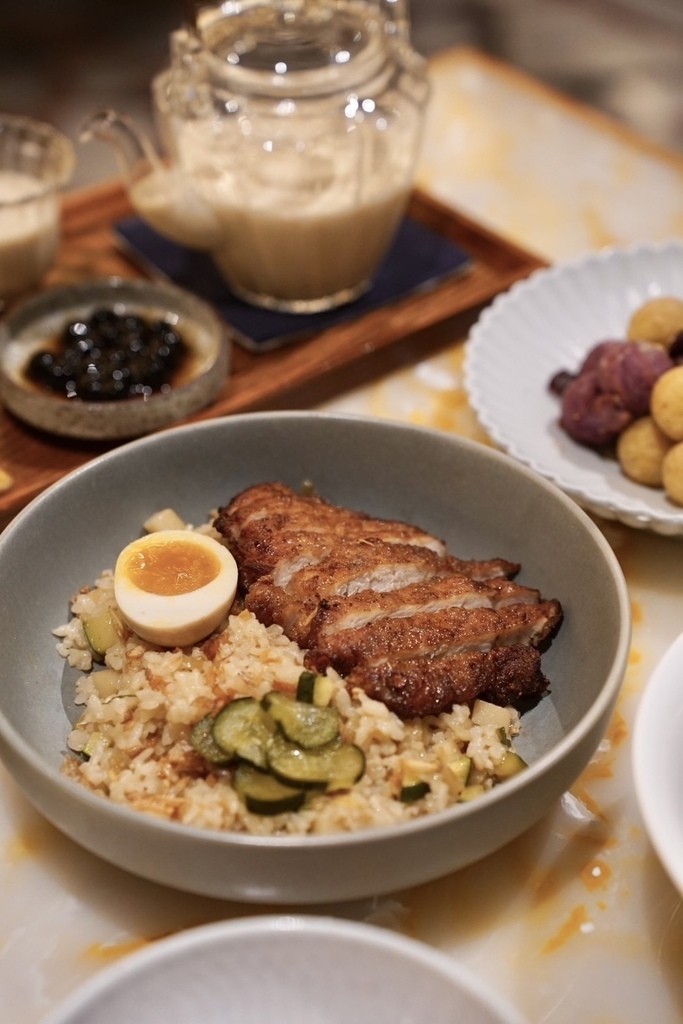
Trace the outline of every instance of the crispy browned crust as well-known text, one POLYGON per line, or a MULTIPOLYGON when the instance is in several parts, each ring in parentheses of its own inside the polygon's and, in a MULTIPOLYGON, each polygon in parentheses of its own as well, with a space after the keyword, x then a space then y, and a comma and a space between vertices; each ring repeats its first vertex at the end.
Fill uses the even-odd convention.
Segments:
POLYGON ((405 660, 420 658, 436 659, 471 651, 485 651, 498 647, 526 644, 538 646, 560 622, 561 611, 557 601, 547 601, 534 604, 516 604, 497 610, 486 608, 452 608, 433 613, 420 612, 406 618, 384 618, 357 629, 344 630, 327 637, 319 637, 310 656, 332 666, 345 677, 359 664, 389 660, 398 667, 405 660))
POLYGON ((408 659, 397 664, 387 660, 378 664, 360 664, 345 678, 348 688, 359 687, 371 697, 384 703, 402 719, 435 715, 451 709, 455 704, 470 703, 478 697, 504 706, 517 704, 521 700, 540 696, 547 688, 548 682, 541 669, 541 655, 537 648, 525 645, 516 645, 484 651, 470 651, 439 659, 408 659))
POLYGON ((379 619, 407 618, 419 613, 434 613, 454 608, 468 609, 483 608, 497 609, 509 604, 536 603, 539 599, 539 592, 505 579, 476 581, 465 575, 455 574, 442 577, 432 578, 386 592, 362 591, 349 597, 327 597, 319 602, 315 618, 311 626, 311 637, 314 641, 323 636, 328 636, 340 631, 363 627, 379 619))
POLYGON ((562 620, 562 608, 557 600, 542 600, 539 591, 513 582, 520 564, 500 558, 464 560, 447 553, 442 541, 410 524, 380 519, 334 506, 315 496, 298 495, 283 485, 268 483, 247 489, 219 511, 214 524, 228 542, 238 564, 245 605, 266 625, 277 624, 306 651, 306 664, 321 671, 331 666, 345 677, 350 688, 360 687, 383 701, 404 718, 434 714, 451 705, 480 696, 499 702, 515 702, 543 691, 548 686, 540 667, 539 645, 550 638, 562 620))

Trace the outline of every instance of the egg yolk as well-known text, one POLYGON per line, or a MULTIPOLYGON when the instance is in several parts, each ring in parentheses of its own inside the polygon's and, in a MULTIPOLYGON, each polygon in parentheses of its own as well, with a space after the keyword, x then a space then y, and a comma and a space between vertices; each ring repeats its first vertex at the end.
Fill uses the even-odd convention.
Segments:
POLYGON ((125 568, 125 573, 135 585, 144 592, 165 596, 183 595, 194 591, 208 584, 218 576, 222 566, 214 554, 193 544, 167 541, 157 544, 149 544, 142 550, 138 549, 132 553, 125 568))

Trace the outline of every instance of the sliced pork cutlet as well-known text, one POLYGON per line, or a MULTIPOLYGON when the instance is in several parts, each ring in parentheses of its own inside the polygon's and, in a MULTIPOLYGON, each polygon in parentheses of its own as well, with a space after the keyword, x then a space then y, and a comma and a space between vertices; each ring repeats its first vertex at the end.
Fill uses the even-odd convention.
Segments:
POLYGON ((260 578, 249 587, 244 603, 263 624, 279 624, 290 638, 305 646, 305 624, 311 621, 323 600, 351 595, 368 590, 378 593, 396 590, 409 584, 433 578, 448 569, 445 559, 430 549, 406 544, 392 544, 376 538, 365 538, 360 542, 345 541, 337 545, 321 560, 289 572, 289 566, 278 565, 272 574, 260 578))
MULTIPOLYGON (((404 543, 387 543, 383 538, 367 537, 359 541, 347 538, 334 547, 324 559, 299 570, 288 579, 280 577, 278 582, 292 597, 314 596, 318 601, 327 597, 353 595, 365 590, 392 591, 409 584, 453 574, 470 575, 471 563, 463 563, 449 556, 444 557, 427 548, 404 543)), ((516 565, 498 560, 477 564, 482 573, 489 573, 493 576, 502 576, 517 569, 516 565)))
POLYGON ((248 527, 241 533, 239 541, 228 544, 238 566, 240 584, 243 591, 248 591, 263 578, 268 578, 273 586, 280 586, 280 581, 287 583, 293 574, 302 569, 316 564, 328 556, 337 541, 330 531, 280 529, 275 525, 264 520, 256 524, 256 528, 248 527))
POLYGON ((227 505, 219 508, 215 522, 216 528, 229 539, 237 540, 242 530, 250 524, 260 519, 269 517, 275 514, 283 515, 287 514, 294 515, 302 507, 310 507, 311 503, 319 499, 298 494, 290 488, 280 483, 264 483, 252 486, 235 495, 227 505))
POLYGON ((318 497, 298 494, 284 485, 268 483, 249 488, 220 510, 214 524, 227 540, 238 564, 245 604, 264 625, 276 623, 306 651, 306 664, 323 672, 330 664, 345 677, 349 688, 360 687, 405 718, 437 714, 456 703, 480 697, 508 704, 543 692, 548 684, 541 671, 539 646, 559 625, 563 613, 558 601, 543 601, 538 591, 512 582, 520 564, 499 558, 462 560, 448 554, 442 541, 417 528, 398 521, 378 519, 329 504, 318 497))
MULTIPOLYGON (((504 576, 495 576, 486 582, 476 581, 453 569, 460 569, 461 563, 448 557, 441 557, 430 549, 395 543, 389 544, 377 538, 367 538, 360 542, 347 541, 335 548, 322 560, 301 568, 289 575, 280 564, 271 575, 262 577, 248 588, 244 603, 263 624, 279 624, 288 636, 303 647, 312 646, 325 616, 333 617, 332 602, 339 615, 344 605, 351 615, 355 606, 358 615, 371 619, 390 612, 400 613, 401 602, 408 602, 411 607, 405 614, 424 609, 425 602, 442 602, 443 606, 472 603, 486 604, 514 585, 504 576), (424 584, 424 591, 407 592, 406 588, 424 584)), ((516 564, 498 561, 476 564, 482 572, 516 571, 516 564)), ((519 595, 529 593, 523 588, 517 588, 519 595)))
POLYGON ((393 519, 375 518, 364 512, 351 510, 328 502, 316 495, 301 494, 280 483, 265 483, 252 486, 234 497, 229 504, 219 509, 216 517, 218 528, 227 536, 237 539, 244 528, 255 525, 259 520, 277 518, 282 526, 289 522, 295 529, 309 528, 314 529, 319 525, 328 525, 335 521, 346 523, 356 521, 359 526, 365 524, 369 531, 386 531, 389 536, 397 532, 402 540, 428 546, 441 553, 445 552, 444 542, 415 526, 393 519))
POLYGON ((293 597, 321 599, 334 596, 348 596, 364 590, 391 591, 412 583, 452 575, 466 576, 477 581, 512 577, 519 569, 519 565, 502 559, 475 560, 460 560, 451 556, 442 556, 430 548, 409 543, 389 542, 383 537, 368 537, 358 538, 346 535, 322 558, 298 569, 289 575, 289 566, 278 565, 268 577, 269 582, 284 589, 293 597))
POLYGON ((366 540, 380 540, 387 544, 408 545, 432 551, 435 555, 444 556, 446 548, 443 541, 420 529, 398 521, 373 518, 363 513, 349 511, 325 502, 320 498, 300 495, 278 484, 258 485, 239 495, 228 505, 220 509, 214 523, 219 532, 225 536, 238 564, 243 588, 248 588, 263 575, 273 575, 275 586, 286 586, 291 575, 307 565, 314 565, 332 552, 341 542, 351 546, 366 540))
POLYGON ((332 665, 343 677, 362 664, 389 661, 399 670, 401 661, 413 658, 440 658, 469 651, 485 651, 496 647, 523 644, 539 646, 561 622, 562 611, 558 601, 546 600, 534 604, 524 603, 509 605, 496 610, 488 608, 451 608, 431 613, 421 612, 407 618, 385 618, 356 629, 345 630, 318 638, 317 645, 306 654, 307 665, 320 671, 332 665))
POLYGON ((511 604, 524 603, 537 603, 540 599, 540 592, 502 577, 479 581, 464 575, 453 574, 414 583, 396 590, 381 592, 365 590, 347 597, 323 598, 309 630, 310 644, 314 646, 320 638, 344 630, 361 628, 380 619, 411 617, 419 613, 431 613, 453 608, 486 608, 497 609, 511 604))
POLYGON ((382 702, 403 720, 434 715, 449 711, 457 704, 472 703, 477 697, 503 706, 516 705, 521 699, 539 697, 549 686, 541 668, 541 654, 537 647, 526 645, 493 647, 487 651, 468 651, 439 658, 414 658, 395 663, 391 661, 359 665, 347 675, 345 682, 350 691, 358 687, 372 698, 382 702))
POLYGON ((361 628, 380 619, 409 617, 419 612, 434 612, 452 607, 473 608, 479 607, 498 608, 508 604, 524 602, 535 603, 540 599, 539 591, 525 587, 503 577, 479 582, 465 576, 452 574, 441 577, 432 577, 394 589, 385 590, 367 589, 344 596, 307 597, 296 599, 282 588, 273 587, 266 581, 257 582, 247 595, 246 604, 260 620, 279 624, 288 636, 304 648, 315 648, 321 637, 344 630, 361 628))
POLYGON ((308 567, 313 567, 330 557, 341 558, 345 550, 354 560, 366 545, 383 545, 389 556, 394 547, 407 548, 419 552, 424 552, 435 562, 443 556, 428 544, 413 543, 413 538, 398 527, 383 525, 371 528, 365 523, 352 522, 345 524, 337 520, 324 527, 317 524, 309 528, 295 529, 274 521, 259 520, 255 525, 243 529, 239 541, 229 544, 238 564, 246 588, 265 576, 271 577, 273 585, 288 588, 294 574, 308 567))
POLYGON ((349 510, 332 504, 317 496, 299 494, 284 485, 268 483, 253 486, 235 497, 229 504, 219 509, 215 521, 216 528, 228 539, 237 541, 246 529, 258 530, 258 523, 269 523, 274 529, 316 532, 328 531, 341 537, 348 533, 352 536, 369 536, 380 537, 388 542, 409 543, 430 548, 442 555, 446 549, 442 540, 417 527, 397 520, 372 517, 366 513, 349 510))

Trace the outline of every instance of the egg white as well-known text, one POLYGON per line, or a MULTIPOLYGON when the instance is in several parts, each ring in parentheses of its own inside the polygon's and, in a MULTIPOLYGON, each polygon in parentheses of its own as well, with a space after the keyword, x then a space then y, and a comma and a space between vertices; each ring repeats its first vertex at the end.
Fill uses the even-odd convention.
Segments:
POLYGON ((211 537, 188 530, 166 530, 156 532, 132 542, 119 554, 114 571, 114 595, 122 616, 131 628, 143 639, 160 646, 171 647, 186 647, 206 638, 224 619, 235 598, 238 576, 235 560, 224 546, 211 537), (217 558, 220 567, 217 576, 206 584, 187 593, 167 595, 152 593, 140 588, 128 575, 127 568, 133 556, 151 545, 157 546, 165 542, 193 546, 199 551, 207 551, 217 558))

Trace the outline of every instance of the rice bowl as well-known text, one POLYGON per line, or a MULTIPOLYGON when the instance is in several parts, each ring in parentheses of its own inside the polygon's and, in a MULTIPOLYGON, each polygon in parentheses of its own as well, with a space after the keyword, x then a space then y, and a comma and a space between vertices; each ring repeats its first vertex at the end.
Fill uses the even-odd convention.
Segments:
POLYGON ((582 771, 607 728, 627 663, 630 634, 629 602, 621 570, 600 532, 567 497, 504 455, 444 434, 380 421, 311 413, 263 413, 177 428, 127 445, 85 466, 35 500, 0 537, 0 570, 5 584, 0 599, 0 623, 6 643, 0 702, 0 755, 25 794, 54 825, 97 855, 146 878, 197 893, 252 902, 309 903, 335 902, 394 891, 444 875, 493 852, 537 822, 582 771), (199 522, 230 495, 256 481, 276 478, 297 486, 312 478, 321 492, 346 505, 415 522, 444 537, 455 551, 478 557, 496 551, 521 562, 528 580, 561 598, 567 614, 560 637, 548 653, 547 674, 552 683, 550 694, 522 719, 518 748, 530 767, 477 800, 381 826, 327 834, 255 835, 183 824, 103 799, 62 775, 67 737, 79 711, 72 706, 79 669, 65 667, 51 631, 67 619, 69 598, 112 563, 152 509, 174 505, 187 522, 199 522), (527 529, 532 514, 539 528, 527 529))

